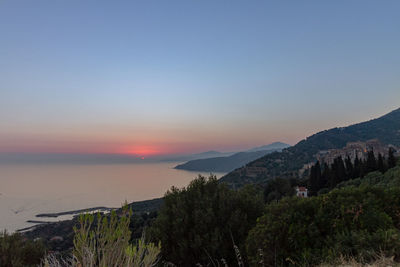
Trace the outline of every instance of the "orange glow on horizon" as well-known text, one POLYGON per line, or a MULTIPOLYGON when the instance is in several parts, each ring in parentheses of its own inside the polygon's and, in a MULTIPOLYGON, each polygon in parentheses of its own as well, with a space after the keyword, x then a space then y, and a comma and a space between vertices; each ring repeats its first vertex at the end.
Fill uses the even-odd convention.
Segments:
POLYGON ((163 154, 160 150, 153 147, 147 146, 134 146, 136 147, 131 147, 123 148, 117 153, 134 155, 141 157, 142 158, 149 156, 153 156, 156 155, 163 154))

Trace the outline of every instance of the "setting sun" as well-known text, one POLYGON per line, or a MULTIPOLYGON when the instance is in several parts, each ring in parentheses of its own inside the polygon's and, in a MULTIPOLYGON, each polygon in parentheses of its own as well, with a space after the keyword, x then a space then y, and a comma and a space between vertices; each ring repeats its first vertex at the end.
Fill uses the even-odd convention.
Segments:
POLYGON ((160 150, 150 146, 135 146, 131 147, 127 147, 120 149, 122 150, 118 152, 122 154, 127 154, 134 155, 139 157, 152 156, 160 154, 162 154, 162 152, 160 150))

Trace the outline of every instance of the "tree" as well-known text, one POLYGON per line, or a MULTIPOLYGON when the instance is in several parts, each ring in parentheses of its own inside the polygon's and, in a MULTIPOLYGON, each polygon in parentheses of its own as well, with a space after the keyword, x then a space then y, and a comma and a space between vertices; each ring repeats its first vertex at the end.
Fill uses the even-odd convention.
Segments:
POLYGON ((14 267, 37 266, 40 264, 42 258, 45 254, 46 251, 44 245, 39 241, 32 241, 22 237, 21 234, 17 233, 9 234, 5 231, 0 234, 0 266, 5 267, 14 267))
POLYGON ((315 165, 311 167, 309 181, 308 188, 309 186, 309 192, 310 196, 312 196, 317 195, 318 191, 322 188, 323 185, 321 177, 321 169, 319 161, 317 161, 315 165))
POLYGON ((356 155, 354 162, 354 171, 352 176, 353 180, 355 178, 361 177, 361 175, 362 163, 358 157, 358 155, 356 155))
POLYGON ((377 169, 382 173, 384 173, 386 171, 385 167, 384 160, 381 154, 379 152, 377 164, 377 169))
POLYGON ((353 177, 354 173, 354 167, 352 163, 351 159, 348 155, 347 158, 345 160, 346 176, 346 180, 348 180, 354 178, 356 177, 353 177))
POLYGON ((389 149, 388 158, 388 167, 389 169, 395 167, 396 165, 396 159, 394 155, 395 150, 392 148, 389 149))
POLYGON ((321 182, 321 188, 325 188, 329 187, 329 185, 331 178, 331 172, 328 164, 326 163, 325 162, 322 169, 321 182))
POLYGON ((331 188, 335 187, 337 184, 345 180, 346 175, 346 171, 344 163, 341 156, 340 156, 336 158, 335 158, 333 163, 331 167, 332 171, 331 181, 330 184, 331 188))
POLYGON ((248 232, 255 224, 257 219, 262 213, 264 205, 262 198, 262 193, 252 186, 246 186, 238 191, 231 190, 224 184, 219 183, 214 175, 207 178, 200 176, 189 184, 186 188, 178 189, 174 187, 165 194, 164 201, 158 216, 150 230, 151 236, 162 244, 162 255, 165 260, 179 266, 195 266, 199 264, 206 265, 224 258, 229 266, 236 262, 234 243, 238 245, 240 251, 244 251, 244 243, 248 232))
POLYGON ((372 172, 377 170, 377 165, 375 156, 373 150, 369 150, 367 154, 366 167, 366 173, 372 172))
POLYGON ((291 196, 295 194, 295 189, 294 191, 293 185, 290 179, 279 178, 275 178, 268 181, 266 186, 264 190, 264 201, 268 203, 272 201, 276 201, 286 196, 291 196))

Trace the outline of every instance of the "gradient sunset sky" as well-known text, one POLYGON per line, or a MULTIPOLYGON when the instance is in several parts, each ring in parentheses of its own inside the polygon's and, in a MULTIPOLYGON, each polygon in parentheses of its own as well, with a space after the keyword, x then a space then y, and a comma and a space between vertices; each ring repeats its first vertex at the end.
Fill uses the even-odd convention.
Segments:
POLYGON ((26 0, 2 0, 0 4, 0 153, 131 153, 139 155, 199 152, 209 150, 234 151, 278 141, 294 144, 309 135, 321 130, 350 124, 378 117, 400 106, 400 1, 221 1, 217 0, 207 1, 147 1, 26 0))

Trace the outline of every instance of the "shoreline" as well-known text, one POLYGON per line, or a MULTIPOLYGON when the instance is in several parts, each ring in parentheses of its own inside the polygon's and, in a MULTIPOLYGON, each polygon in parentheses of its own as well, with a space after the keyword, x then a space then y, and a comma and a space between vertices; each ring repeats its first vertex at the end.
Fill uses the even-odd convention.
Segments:
MULTIPOLYGON (((29 223, 34 223, 35 225, 30 226, 16 230, 16 232, 22 232, 33 231, 43 226, 50 225, 55 225, 63 222, 70 221, 74 220, 74 218, 80 214, 90 212, 94 212, 98 211, 104 213, 108 213, 114 210, 118 210, 121 208, 112 208, 101 206, 99 207, 95 207, 75 210, 62 212, 52 213, 43 213, 35 215, 36 218, 57 218, 61 216, 73 215, 72 219, 68 219, 56 221, 49 221, 31 220, 25 221, 29 223)), ((158 210, 164 200, 161 196, 160 198, 156 198, 147 200, 137 201, 127 204, 134 214, 135 213, 150 212, 158 210)))
POLYGON ((78 215, 82 213, 100 211, 100 212, 105 211, 110 212, 110 211, 118 209, 119 208, 112 208, 101 206, 99 207, 88 208, 82 209, 69 211, 54 213, 43 213, 35 215, 35 217, 42 218, 55 218, 66 215, 78 215))

